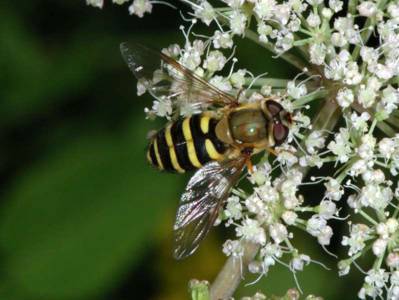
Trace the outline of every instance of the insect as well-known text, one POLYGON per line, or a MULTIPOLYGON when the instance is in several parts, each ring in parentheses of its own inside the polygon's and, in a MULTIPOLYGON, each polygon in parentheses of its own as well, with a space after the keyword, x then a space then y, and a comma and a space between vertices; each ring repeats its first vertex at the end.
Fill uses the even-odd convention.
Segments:
POLYGON ((174 226, 174 258, 181 259, 191 255, 198 247, 213 225, 221 208, 246 166, 252 172, 251 156, 265 150, 274 153, 273 147, 284 142, 288 135, 292 117, 276 100, 266 99, 253 103, 239 104, 236 98, 218 89, 180 64, 168 55, 147 48, 138 44, 121 43, 120 48, 123 57, 132 72, 154 98, 161 100, 170 99, 174 105, 186 103, 201 108, 201 113, 173 120, 151 137, 147 153, 147 159, 152 165, 161 170, 183 173, 192 170, 197 170, 188 183, 181 197, 174 226))

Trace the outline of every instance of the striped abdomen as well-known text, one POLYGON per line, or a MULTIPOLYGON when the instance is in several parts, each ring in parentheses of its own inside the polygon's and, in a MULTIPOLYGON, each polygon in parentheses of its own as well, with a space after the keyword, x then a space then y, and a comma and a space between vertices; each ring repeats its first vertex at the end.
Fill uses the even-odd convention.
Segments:
POLYGON ((161 170, 183 172, 199 168, 211 160, 221 160, 224 158, 225 146, 215 135, 215 128, 218 120, 211 117, 207 114, 203 113, 175 121, 159 131, 154 136, 151 141, 147 153, 147 159, 151 164, 161 170))

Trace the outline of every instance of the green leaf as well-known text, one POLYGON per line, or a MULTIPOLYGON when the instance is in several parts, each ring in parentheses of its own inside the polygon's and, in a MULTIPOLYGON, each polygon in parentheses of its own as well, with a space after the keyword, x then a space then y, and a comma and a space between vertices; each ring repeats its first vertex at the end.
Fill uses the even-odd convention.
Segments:
POLYGON ((158 173, 146 164, 145 157, 146 130, 143 121, 135 122, 134 129, 121 136, 86 136, 53 153, 49 158, 38 163, 16 181, 3 208, 0 229, 0 238, 5 260, 3 283, 9 283, 9 288, 20 293, 20 299, 34 298, 53 299, 79 299, 103 293, 111 287, 137 260, 143 252, 151 246, 152 235, 165 208, 177 205, 179 177, 158 173))

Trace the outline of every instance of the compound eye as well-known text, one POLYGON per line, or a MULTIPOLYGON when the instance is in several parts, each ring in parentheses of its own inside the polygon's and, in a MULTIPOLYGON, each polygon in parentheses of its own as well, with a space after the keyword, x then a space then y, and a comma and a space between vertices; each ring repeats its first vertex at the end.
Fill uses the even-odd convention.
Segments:
POLYGON ((270 100, 266 102, 267 109, 273 117, 278 115, 281 110, 283 110, 283 108, 280 104, 275 101, 271 100, 270 100))
POLYGON ((278 124, 274 124, 273 129, 273 134, 276 145, 279 145, 283 143, 286 139, 288 135, 289 131, 288 127, 280 123, 278 124))

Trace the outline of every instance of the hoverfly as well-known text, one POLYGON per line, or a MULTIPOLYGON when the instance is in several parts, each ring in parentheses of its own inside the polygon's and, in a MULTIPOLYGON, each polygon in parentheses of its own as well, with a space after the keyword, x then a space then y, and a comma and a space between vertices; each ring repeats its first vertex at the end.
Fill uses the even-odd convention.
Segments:
POLYGON ((252 171, 251 156, 265 150, 274 153, 272 148, 284 142, 288 135, 292 117, 276 100, 264 99, 255 103, 240 104, 236 98, 223 92, 183 66, 166 54, 151 50, 141 45, 121 43, 120 48, 123 57, 131 71, 155 99, 170 99, 174 104, 183 101, 201 108, 201 113, 173 120, 151 137, 147 153, 147 158, 150 164, 161 170, 183 173, 190 170, 197 170, 188 183, 180 201, 174 226, 174 258, 181 259, 191 255, 198 247, 213 225, 221 208, 245 167, 252 171))

